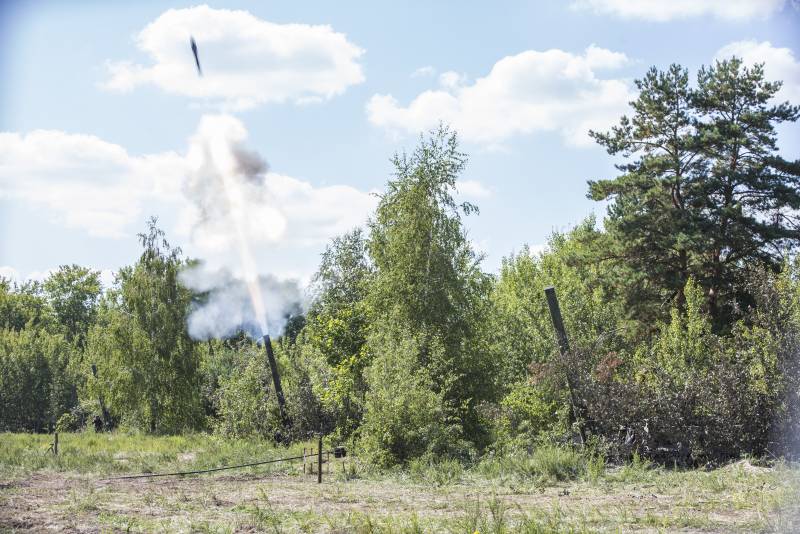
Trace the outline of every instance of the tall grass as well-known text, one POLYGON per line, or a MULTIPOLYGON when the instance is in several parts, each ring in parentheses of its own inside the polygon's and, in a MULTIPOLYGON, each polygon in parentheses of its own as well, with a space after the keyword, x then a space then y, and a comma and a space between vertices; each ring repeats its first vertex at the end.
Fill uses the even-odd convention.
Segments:
POLYGON ((594 456, 571 448, 544 445, 537 448, 530 454, 521 454, 488 458, 482 461, 475 467, 475 471, 485 478, 500 479, 515 479, 522 482, 532 482, 543 483, 573 480, 583 477, 591 478, 599 476, 598 471, 604 469, 604 464, 594 456))
MULTIPOLYGON (((226 439, 206 434, 189 434, 178 436, 151 436, 139 434, 81 432, 83 433, 59 433, 59 452, 57 456, 48 450, 53 439, 51 435, 15 433, 0 433, 0 472, 6 476, 42 470, 88 472, 104 475, 198 470, 226 465, 245 463, 266 459, 300 455, 305 444, 299 443, 289 448, 277 447, 272 443, 259 440, 226 439)), ((297 468, 296 463, 290 464, 279 463, 256 467, 258 472, 291 471, 297 468)))

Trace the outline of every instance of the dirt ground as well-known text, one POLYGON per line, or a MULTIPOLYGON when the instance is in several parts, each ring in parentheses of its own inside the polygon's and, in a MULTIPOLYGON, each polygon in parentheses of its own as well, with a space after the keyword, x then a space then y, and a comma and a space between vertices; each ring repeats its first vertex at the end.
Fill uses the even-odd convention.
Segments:
POLYGON ((707 495, 684 491, 678 487, 659 492, 659 485, 635 484, 620 486, 572 484, 533 488, 459 484, 437 487, 386 480, 328 480, 319 486, 313 476, 230 474, 124 480, 101 480, 91 476, 41 472, 0 485, 0 531, 70 531, 74 532, 171 531, 253 532, 265 530, 276 532, 344 532, 409 531, 409 525, 418 525, 422 531, 462 532, 471 527, 470 520, 483 515, 496 519, 500 514, 502 525, 513 525, 516 518, 535 515, 552 528, 542 532, 673 532, 794 531, 797 511, 766 518, 760 510, 737 505, 735 498, 728 500, 713 491, 707 495))

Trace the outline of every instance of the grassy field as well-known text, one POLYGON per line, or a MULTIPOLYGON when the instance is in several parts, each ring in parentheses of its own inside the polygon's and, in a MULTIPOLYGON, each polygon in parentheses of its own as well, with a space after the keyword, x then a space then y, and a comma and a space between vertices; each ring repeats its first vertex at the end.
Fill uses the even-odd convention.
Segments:
POLYGON ((0 434, 0 531, 37 531, 41 530, 167 532, 425 532, 482 533, 523 532, 536 533, 637 532, 800 532, 800 468, 782 463, 761 467, 744 460, 711 471, 662 469, 640 461, 622 466, 606 466, 601 460, 568 450, 542 448, 527 456, 488 459, 467 468, 453 461, 436 464, 414 463, 404 469, 378 471, 356 458, 332 461, 321 485, 316 483, 316 476, 303 475, 302 462, 269 465, 203 475, 125 480, 107 480, 123 474, 197 469, 295 455, 303 451, 303 443, 284 449, 253 441, 231 441, 205 435, 169 437, 86 433, 61 435, 58 457, 48 451, 51 435, 0 434))

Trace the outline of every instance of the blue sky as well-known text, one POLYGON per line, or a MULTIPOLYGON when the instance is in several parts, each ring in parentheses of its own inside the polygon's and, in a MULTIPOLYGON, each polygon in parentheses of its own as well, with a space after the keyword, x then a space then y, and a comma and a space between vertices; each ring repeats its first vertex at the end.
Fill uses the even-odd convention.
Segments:
MULTIPOLYGON (((328 238, 364 221, 391 171, 390 155, 397 150, 413 148, 419 132, 444 119, 459 131, 471 161, 462 179, 460 197, 479 205, 482 213, 467 220, 470 237, 486 254, 485 269, 495 271, 502 258, 526 243, 539 247, 553 230, 564 230, 604 207, 586 199, 586 180, 614 176, 613 159, 585 140, 587 127, 606 128, 620 115, 633 92, 633 81, 651 67, 678 62, 692 70, 730 53, 766 63, 767 74, 786 81, 781 96, 800 104, 800 13, 793 2, 780 0, 571 0, 525 2, 216 2, 205 7, 185 2, 3 2, 0 11, 0 274, 37 278, 60 264, 77 263, 110 272, 135 260, 140 251, 135 236, 150 215, 158 215, 169 238, 188 253, 237 271, 237 260, 225 248, 226 224, 203 226, 195 199, 186 194, 191 154, 209 128, 226 126, 237 142, 258 153, 270 164, 263 190, 245 198, 258 271, 304 280, 312 273, 328 238), (196 76, 185 32, 197 36, 205 77, 196 76)), ((781 127, 781 147, 786 157, 799 158, 800 127, 781 127)))

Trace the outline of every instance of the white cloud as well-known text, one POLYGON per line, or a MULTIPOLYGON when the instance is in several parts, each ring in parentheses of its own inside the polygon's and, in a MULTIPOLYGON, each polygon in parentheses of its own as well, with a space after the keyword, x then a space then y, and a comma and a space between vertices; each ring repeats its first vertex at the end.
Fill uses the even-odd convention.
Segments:
POLYGON ((492 192, 480 182, 476 180, 461 180, 456 183, 456 189, 459 195, 472 198, 487 198, 491 196, 492 192))
POLYGON ((435 75, 436 70, 433 66, 427 65, 415 70, 411 75, 412 78, 421 77, 430 77, 435 75))
POLYGON ((630 19, 641 19, 660 22, 692 17, 709 16, 727 20, 736 20, 763 19, 781 10, 787 0, 575 0, 571 6, 576 9, 588 9, 600 14, 610 14, 630 19))
POLYGON ((439 83, 442 88, 449 90, 456 90, 466 83, 467 79, 466 75, 452 71, 447 71, 439 75, 439 83))
POLYGON ((580 55, 556 49, 541 51, 530 50, 500 59, 485 77, 480 78, 470 85, 461 76, 454 73, 446 73, 441 76, 442 88, 422 92, 405 107, 389 94, 375 94, 368 103, 366 109, 369 121, 390 131, 414 133, 432 128, 440 121, 445 121, 454 127, 464 139, 492 147, 515 135, 544 131, 557 131, 571 144, 582 145, 590 143, 587 130, 605 128, 614 123, 625 110, 633 95, 627 82, 620 79, 605 79, 598 76, 598 71, 618 69, 628 62, 626 55, 591 45, 580 55))
POLYGON ((783 86, 776 97, 783 101, 787 100, 794 104, 800 104, 800 62, 795 57, 791 49, 773 46, 769 41, 759 42, 752 40, 745 40, 731 43, 720 49, 714 59, 724 59, 734 56, 741 58, 745 64, 751 65, 757 63, 764 63, 765 77, 771 81, 783 80, 783 86))
POLYGON ((172 152, 143 156, 132 156, 122 147, 89 135, 73 134, 50 130, 38 130, 25 134, 0 132, 0 195, 24 201, 39 208, 44 207, 46 216, 69 227, 83 229, 93 236, 116 237, 124 235, 126 226, 141 213, 143 203, 150 197, 176 195, 179 189, 184 167, 182 157, 172 152))
POLYGON ((30 281, 43 282, 58 270, 55 268, 48 268, 50 269, 32 271, 27 275, 26 280, 30 281))
POLYGON ((185 9, 169 9, 139 32, 136 41, 138 48, 150 56, 152 65, 142 65, 124 61, 108 63, 109 77, 104 86, 111 90, 128 91, 140 85, 152 84, 169 93, 205 100, 232 109, 248 109, 263 103, 291 101, 302 104, 328 99, 343 92, 351 85, 360 83, 365 79, 358 60, 364 51, 349 41, 346 36, 325 25, 278 24, 260 19, 246 11, 215 9, 204 5, 185 9), (204 76, 198 77, 189 43, 191 35, 196 41, 204 76))
POLYGON ((0 279, 4 279, 9 280, 12 282, 20 280, 20 276, 19 271, 14 268, 10 266, 0 266, 0 279))
MULTIPOLYGON (((190 239, 188 251, 193 254, 224 252, 230 245, 230 229, 226 227, 204 227, 204 233, 191 234, 203 215, 189 196, 191 171, 204 150, 197 140, 209 129, 229 125, 239 137, 237 147, 246 140, 247 133, 242 123, 231 116, 207 117, 203 118, 186 154, 168 152, 137 156, 130 155, 123 147, 92 136, 53 131, 35 131, 28 134, 0 133, 0 195, 27 203, 44 216, 95 236, 120 237, 137 230, 146 209, 152 210, 156 200, 178 215, 178 235, 190 239)), ((319 246, 332 237, 363 223, 378 201, 372 194, 346 185, 315 186, 308 182, 279 173, 268 172, 260 183, 247 190, 241 209, 247 214, 249 236, 256 245, 262 244, 299 249, 319 246)), ((307 275, 304 267, 297 274, 307 275)))

